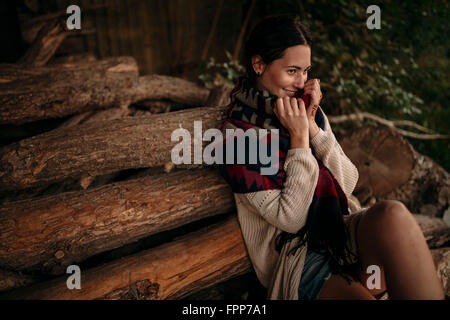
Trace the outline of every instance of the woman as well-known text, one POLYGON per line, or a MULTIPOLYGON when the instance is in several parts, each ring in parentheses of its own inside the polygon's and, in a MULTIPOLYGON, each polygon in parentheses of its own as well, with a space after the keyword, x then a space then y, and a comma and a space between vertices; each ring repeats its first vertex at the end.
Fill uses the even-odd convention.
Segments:
MULTIPOLYGON (((221 173, 233 190, 238 212, 238 217, 247 250, 258 279, 267 290, 269 299, 377 299, 387 291, 391 299, 444 299, 443 290, 436 273, 432 257, 420 228, 406 207, 398 201, 382 201, 369 208, 360 208, 349 199, 358 179, 358 171, 341 149, 319 104, 322 97, 319 79, 308 79, 308 72, 311 67, 311 54, 312 42, 310 34, 294 15, 280 15, 266 18, 255 27, 245 45, 245 63, 247 74, 239 79, 231 94, 231 102, 226 111, 227 117, 221 129, 246 130, 253 128, 260 134, 260 149, 265 143, 267 150, 274 141, 279 141, 277 174, 261 175, 262 162, 252 163, 228 162, 221 166, 221 173), (265 131, 260 129, 279 129, 278 133, 265 131)), ((234 148, 234 160, 242 152, 248 154, 248 144, 244 149, 234 148)), ((224 143, 236 143, 239 131, 236 135, 228 136, 224 143)))

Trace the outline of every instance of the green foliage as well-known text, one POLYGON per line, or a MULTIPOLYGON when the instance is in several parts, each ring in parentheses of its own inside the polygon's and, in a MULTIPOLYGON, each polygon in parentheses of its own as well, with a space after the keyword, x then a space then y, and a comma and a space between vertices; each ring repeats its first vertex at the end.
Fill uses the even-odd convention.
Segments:
POLYGON ((202 81, 206 88, 210 89, 215 86, 222 85, 226 85, 230 87, 233 87, 239 76, 239 75, 243 73, 245 69, 238 61, 234 61, 230 52, 226 51, 226 55, 228 59, 228 62, 220 63, 215 61, 214 57, 211 57, 209 61, 201 65, 200 67, 203 72, 198 78, 202 81))
MULTIPOLYGON (((258 10, 260 17, 280 13, 296 13, 309 28, 313 36, 311 78, 320 78, 323 95, 322 105, 327 113, 336 115, 352 113, 356 111, 366 111, 391 120, 411 120, 438 133, 450 134, 449 120, 450 114, 448 103, 450 97, 449 68, 450 43, 448 34, 450 29, 448 16, 450 3, 444 0, 432 0, 428 1, 416 0, 405 1, 387 0, 372 3, 360 0, 264 0, 259 2, 258 10), (369 15, 366 11, 369 4, 377 4, 381 10, 381 29, 369 30, 365 24, 369 15)), ((420 140, 407 138, 418 151, 429 156, 450 172, 450 140, 420 140)), ((240 70, 228 63, 221 64, 211 61, 209 71, 216 68, 210 77, 202 75, 205 82, 212 83, 222 81, 232 85, 240 70)))

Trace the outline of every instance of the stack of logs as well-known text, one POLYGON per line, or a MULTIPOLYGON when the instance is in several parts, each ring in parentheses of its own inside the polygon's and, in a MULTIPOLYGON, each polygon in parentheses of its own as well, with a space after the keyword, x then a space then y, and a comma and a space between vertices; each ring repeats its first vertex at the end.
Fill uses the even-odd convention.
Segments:
MULTIPOLYGON (((0 212, 0 297, 10 299, 181 299, 233 278, 253 272, 236 218, 234 199, 231 191, 214 166, 192 165, 172 166, 171 150, 178 142, 171 141, 171 132, 180 127, 188 129, 194 137, 194 121, 202 120, 203 130, 218 128, 222 120, 225 102, 222 90, 212 92, 186 80, 160 75, 139 76, 137 64, 132 57, 117 57, 98 61, 94 58, 84 62, 65 62, 38 67, 29 67, 18 64, 0 65, 0 123, 3 127, 3 139, 7 142, 0 149, 0 186, 2 206, 0 212), (82 278, 81 290, 69 290, 66 285, 68 265, 80 265, 82 278), (26 132, 30 123, 42 125, 40 131, 26 132), (207 220, 207 225, 195 229, 191 224, 207 220), (192 226, 179 233, 167 234, 184 226, 192 226), (9 136, 12 127, 23 135, 9 136), (151 239, 141 251, 142 239, 151 239)), ((355 193, 364 204, 395 195, 408 205, 408 200, 400 195, 416 196, 407 189, 429 177, 432 170, 439 178, 437 208, 432 214, 415 215, 428 241, 447 295, 449 291, 449 227, 442 219, 443 211, 448 208, 449 175, 442 168, 417 153, 401 138, 390 130, 370 127, 355 131, 341 142, 344 150, 359 168, 361 178, 355 193), (373 146, 373 130, 380 130, 383 144, 373 146), (401 173, 394 177, 395 170, 382 165, 400 161, 401 173), (398 154, 387 141, 393 141, 398 154), (371 152, 376 147, 379 158, 371 152)))

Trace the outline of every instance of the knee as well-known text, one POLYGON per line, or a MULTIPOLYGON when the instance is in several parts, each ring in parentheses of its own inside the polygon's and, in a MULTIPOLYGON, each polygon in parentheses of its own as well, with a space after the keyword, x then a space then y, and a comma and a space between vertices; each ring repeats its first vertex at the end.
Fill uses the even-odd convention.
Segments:
POLYGON ((376 222, 375 223, 385 229, 388 228, 396 228, 400 226, 406 227, 405 226, 410 223, 416 223, 415 220, 410 212, 407 208, 402 202, 394 200, 383 200, 374 205, 371 209, 374 209, 369 213, 376 222))

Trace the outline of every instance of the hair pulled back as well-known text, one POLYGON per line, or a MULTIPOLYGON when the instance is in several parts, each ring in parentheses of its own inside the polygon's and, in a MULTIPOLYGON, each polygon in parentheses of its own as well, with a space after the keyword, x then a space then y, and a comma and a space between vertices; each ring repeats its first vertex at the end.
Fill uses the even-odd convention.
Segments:
POLYGON ((244 46, 244 64, 248 78, 254 81, 256 78, 256 74, 252 66, 252 57, 256 55, 260 56, 265 64, 269 64, 278 59, 282 58, 286 49, 292 46, 301 45, 305 45, 312 46, 312 39, 309 31, 307 27, 301 23, 298 16, 291 14, 282 14, 269 16, 261 20, 254 28, 250 34, 244 46))

